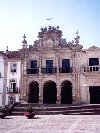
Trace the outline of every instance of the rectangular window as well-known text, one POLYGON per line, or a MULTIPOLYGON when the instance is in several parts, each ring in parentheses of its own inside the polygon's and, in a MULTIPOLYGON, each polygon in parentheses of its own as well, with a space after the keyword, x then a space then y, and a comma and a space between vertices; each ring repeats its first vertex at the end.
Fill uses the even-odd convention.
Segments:
POLYGON ((99 65, 99 59, 97 58, 89 58, 89 66, 99 65))
POLYGON ((46 73, 53 73, 53 60, 46 60, 46 73))
POLYGON ((31 60, 31 68, 37 68, 37 60, 33 60, 32 62, 31 60))
POLYGON ((62 73, 69 73, 70 71, 70 60, 68 59, 63 59, 62 62, 62 73))
POLYGON ((17 64, 10 64, 10 68, 11 72, 16 72, 17 70, 17 64))
POLYGON ((94 66, 94 67, 90 67, 90 71, 92 72, 93 71, 98 71, 98 67, 95 67, 95 66, 99 65, 99 59, 97 58, 89 58, 89 66, 94 66))
POLYGON ((46 60, 46 68, 53 68, 53 60, 46 60))
POLYGON ((63 59, 62 62, 62 71, 65 72, 70 72, 70 60, 68 59, 63 59))

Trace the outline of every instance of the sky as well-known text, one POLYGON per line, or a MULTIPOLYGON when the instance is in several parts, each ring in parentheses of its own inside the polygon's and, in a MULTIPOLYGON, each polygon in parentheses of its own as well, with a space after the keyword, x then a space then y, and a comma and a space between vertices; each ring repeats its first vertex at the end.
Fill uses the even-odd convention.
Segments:
POLYGON ((5 51, 8 45, 8 49, 12 51, 15 50, 22 48, 22 44, 23 36, 25 33, 28 45, 33 45, 34 41, 38 39, 37 37, 41 27, 46 27, 50 25, 55 26, 59 25, 60 29, 60 31, 61 29, 63 34, 63 38, 66 38, 67 43, 68 42, 72 41, 75 36, 76 38, 76 33, 77 29, 79 31, 80 39, 80 45, 83 45, 83 48, 88 48, 92 46, 95 46, 100 47, 100 0, 0 0, 0 51, 5 51), (47 21, 48 18, 54 18, 50 20, 52 21, 47 21))

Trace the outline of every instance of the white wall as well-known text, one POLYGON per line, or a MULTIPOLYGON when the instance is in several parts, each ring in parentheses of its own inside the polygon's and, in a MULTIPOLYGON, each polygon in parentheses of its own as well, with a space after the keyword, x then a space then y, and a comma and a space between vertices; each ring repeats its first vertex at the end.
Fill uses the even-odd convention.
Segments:
POLYGON ((2 98, 4 92, 3 88, 4 90, 4 60, 2 55, 0 55, 0 71, 1 75, 0 80, 0 106, 4 105, 3 104, 3 98, 2 100, 3 96, 2 98))
MULTIPOLYGON (((7 74, 7 83, 6 90, 7 92, 7 87, 10 88, 10 80, 13 79, 16 81, 16 88, 17 86, 19 90, 20 89, 20 85, 21 75, 21 61, 20 60, 18 61, 8 61, 8 65, 7 74), (11 72, 10 69, 10 64, 13 64, 11 63, 17 64, 17 71, 15 72, 11 72)), ((19 96, 20 97, 18 93, 14 93, 13 96, 14 97, 16 102, 20 101, 19 100, 19 96)), ((11 96, 11 93, 7 94, 6 95, 6 106, 8 103, 8 99, 9 101, 8 97, 11 96)))
POLYGON ((2 94, 0 94, 0 106, 2 106, 2 94))

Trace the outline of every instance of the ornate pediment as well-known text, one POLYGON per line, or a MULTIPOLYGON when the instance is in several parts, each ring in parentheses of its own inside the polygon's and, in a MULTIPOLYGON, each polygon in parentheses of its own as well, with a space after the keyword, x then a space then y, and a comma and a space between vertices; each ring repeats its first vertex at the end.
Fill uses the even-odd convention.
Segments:
POLYGON ((48 27, 42 28, 41 27, 41 32, 38 33, 38 37, 40 41, 41 45, 41 46, 45 47, 49 47, 58 46, 60 42, 62 36, 62 32, 63 31, 59 30, 59 26, 56 27, 50 26, 47 28, 48 27))
POLYGON ((59 26, 55 27, 49 25, 48 29, 47 27, 39 29, 42 31, 38 33, 38 38, 43 38, 41 39, 45 38, 45 39, 49 37, 50 36, 56 36, 61 37, 62 36, 62 32, 63 31, 59 30, 59 26))
POLYGON ((52 39, 48 39, 46 42, 46 46, 49 47, 53 47, 54 42, 53 41, 52 39))

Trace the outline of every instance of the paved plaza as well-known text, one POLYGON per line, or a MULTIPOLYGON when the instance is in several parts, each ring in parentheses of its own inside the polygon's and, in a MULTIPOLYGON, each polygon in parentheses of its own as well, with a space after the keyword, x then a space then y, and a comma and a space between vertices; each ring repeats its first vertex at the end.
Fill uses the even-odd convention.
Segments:
POLYGON ((0 119, 0 133, 100 133, 100 116, 98 115, 37 115, 33 118, 35 119, 28 119, 24 116, 8 116, 4 119, 0 119))

